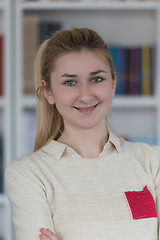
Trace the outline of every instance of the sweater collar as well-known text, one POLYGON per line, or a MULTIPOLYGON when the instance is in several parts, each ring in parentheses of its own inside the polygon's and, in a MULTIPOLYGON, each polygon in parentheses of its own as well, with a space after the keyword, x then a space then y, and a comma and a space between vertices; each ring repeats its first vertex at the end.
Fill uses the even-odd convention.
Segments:
MULTIPOLYGON (((65 144, 59 142, 54 140, 53 140, 48 143, 48 144, 43 147, 42 146, 42 151, 43 151, 49 154, 50 155, 52 155, 55 159, 60 160, 63 155, 67 154, 67 152, 70 152, 70 154, 81 157, 73 150, 73 149, 65 144)), ((112 132, 109 133, 109 138, 103 149, 102 154, 101 152, 100 156, 104 156, 105 152, 106 154, 108 150, 109 154, 110 153, 115 150, 119 153, 121 152, 122 140, 122 139, 117 136, 117 135, 112 132), (110 151, 109 150, 110 148, 110 151)))

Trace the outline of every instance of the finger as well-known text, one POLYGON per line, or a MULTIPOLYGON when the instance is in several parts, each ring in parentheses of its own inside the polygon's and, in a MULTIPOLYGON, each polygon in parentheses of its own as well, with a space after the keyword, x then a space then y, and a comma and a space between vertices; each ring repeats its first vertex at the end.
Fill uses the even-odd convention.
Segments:
MULTIPOLYGON (((40 230, 42 234, 49 238, 49 239, 54 240, 58 240, 58 239, 55 234, 56 233, 54 233, 50 230, 49 229, 41 228, 40 230)), ((47 238, 46 237, 46 239, 47 239, 47 238)))
POLYGON ((51 238, 44 234, 40 234, 40 240, 53 240, 51 238))

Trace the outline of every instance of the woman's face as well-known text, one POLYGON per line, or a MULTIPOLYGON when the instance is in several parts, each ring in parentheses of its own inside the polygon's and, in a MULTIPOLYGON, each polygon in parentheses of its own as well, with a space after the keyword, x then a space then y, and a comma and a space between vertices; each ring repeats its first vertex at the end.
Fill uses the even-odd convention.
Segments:
MULTIPOLYGON (((44 93, 47 99, 50 104, 55 104, 59 112, 62 116, 64 121, 64 125, 65 129, 68 128, 75 127, 78 129, 92 128, 96 127, 100 124, 105 124, 105 118, 108 111, 111 105, 113 97, 115 93, 116 80, 111 79, 111 75, 110 68, 102 58, 95 53, 88 50, 81 50, 83 51, 70 53, 63 55, 59 57, 56 63, 55 68, 51 75, 51 79, 50 90, 44 89, 44 93)), ((44 84, 44 81, 41 83, 44 84)))

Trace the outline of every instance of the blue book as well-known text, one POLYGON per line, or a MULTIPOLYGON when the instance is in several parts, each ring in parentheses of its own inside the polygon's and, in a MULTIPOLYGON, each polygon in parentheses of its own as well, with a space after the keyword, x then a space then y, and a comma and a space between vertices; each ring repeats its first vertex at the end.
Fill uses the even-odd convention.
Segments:
POLYGON ((45 40, 50 38, 56 31, 61 29, 62 28, 62 24, 59 22, 54 22, 42 21, 40 24, 40 44, 45 40))
POLYGON ((117 76, 117 80, 116 95, 124 95, 128 94, 128 90, 129 84, 128 78, 129 62, 129 49, 125 48, 126 47, 116 46, 112 46, 108 48, 113 59, 114 66, 117 76))

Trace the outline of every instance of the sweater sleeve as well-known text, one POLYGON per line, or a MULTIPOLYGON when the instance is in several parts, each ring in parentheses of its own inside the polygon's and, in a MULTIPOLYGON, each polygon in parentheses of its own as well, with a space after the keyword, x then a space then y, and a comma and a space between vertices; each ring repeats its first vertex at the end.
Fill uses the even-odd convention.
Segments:
POLYGON ((24 165, 23 165, 22 161, 13 161, 7 168, 5 172, 5 181, 7 193, 11 206, 12 210, 14 229, 15 227, 16 240, 40 240, 39 236, 40 236, 40 227, 48 228, 55 233, 53 224, 51 211, 48 204, 45 191, 45 187, 43 183, 38 176, 35 176, 30 168, 28 168, 24 165))

